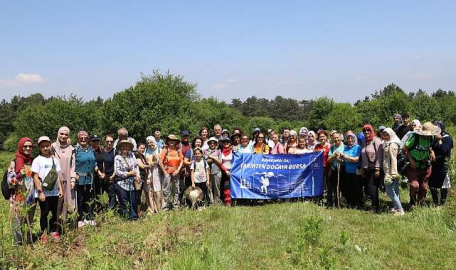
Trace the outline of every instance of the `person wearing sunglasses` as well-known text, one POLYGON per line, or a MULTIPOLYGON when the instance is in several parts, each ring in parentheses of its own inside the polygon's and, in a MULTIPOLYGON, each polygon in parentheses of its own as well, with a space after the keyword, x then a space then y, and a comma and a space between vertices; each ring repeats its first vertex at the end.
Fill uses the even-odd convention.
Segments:
POLYGON ((77 177, 76 186, 75 186, 77 194, 78 224, 78 228, 88 224, 91 225, 95 225, 93 218, 93 205, 91 202, 94 197, 94 188, 93 183, 94 177, 94 173, 100 173, 96 165, 96 161, 94 153, 89 143, 90 141, 88 132, 84 131, 78 131, 77 138, 78 142, 76 148, 75 163, 75 169, 77 177))
POLYGON ((367 196, 371 199, 372 203, 372 207, 377 213, 380 209, 379 200, 379 189, 381 182, 381 172, 383 161, 383 147, 381 139, 377 137, 373 128, 372 125, 364 125, 362 130, 365 137, 364 143, 362 144, 361 157, 362 162, 361 173, 364 183, 364 190, 367 196))
POLYGON ((24 241, 31 242, 32 240, 32 236, 29 230, 26 236, 24 229, 27 223, 31 225, 33 222, 36 209, 35 196, 35 190, 31 171, 31 167, 33 159, 31 155, 33 148, 33 144, 32 139, 24 137, 19 140, 17 150, 15 155, 15 159, 11 161, 10 165, 7 172, 7 182, 10 194, 9 202, 10 206, 12 226, 13 230, 14 244, 16 246, 22 245, 24 241), (24 214, 24 206, 28 206, 27 212, 24 214))
POLYGON ((57 137, 56 141, 52 145, 52 154, 59 162, 61 169, 61 178, 63 189, 63 198, 59 198, 57 215, 59 216, 62 222, 66 221, 68 213, 76 212, 76 195, 74 189, 73 189, 76 181, 75 162, 75 149, 72 145, 68 143, 70 132, 69 127, 64 126, 59 129, 57 133, 57 137))
POLYGON ((269 154, 269 147, 265 141, 265 137, 264 133, 260 132, 256 138, 256 140, 254 146, 254 153, 261 154, 269 154))

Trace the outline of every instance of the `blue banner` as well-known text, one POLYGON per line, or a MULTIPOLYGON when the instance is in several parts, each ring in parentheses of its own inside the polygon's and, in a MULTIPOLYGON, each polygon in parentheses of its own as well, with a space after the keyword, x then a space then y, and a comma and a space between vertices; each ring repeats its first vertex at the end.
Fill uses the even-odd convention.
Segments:
POLYGON ((312 152, 312 153, 296 155, 287 155, 235 154, 232 163, 230 183, 231 195, 232 199, 279 199, 307 197, 319 196, 323 194, 323 152, 312 152))

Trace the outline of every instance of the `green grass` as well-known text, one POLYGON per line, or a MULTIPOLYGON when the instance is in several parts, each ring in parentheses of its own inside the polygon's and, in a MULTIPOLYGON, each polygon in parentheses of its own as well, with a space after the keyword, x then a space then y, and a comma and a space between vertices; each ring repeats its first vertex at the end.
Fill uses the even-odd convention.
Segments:
MULTIPOLYGON (((125 221, 110 212, 97 216, 99 226, 72 230, 65 234, 60 242, 37 243, 33 251, 30 246, 13 248, 9 217, 9 207, 3 199, 0 203, 0 221, 2 228, 0 269, 22 266, 32 269, 228 269, 441 269, 453 269, 456 263, 456 213, 455 194, 452 193, 447 206, 440 208, 427 207, 415 209, 402 217, 347 209, 329 210, 311 203, 295 202, 266 204, 261 206, 209 207, 202 211, 176 210, 147 217, 135 222, 125 221)), ((1 168, 13 155, 0 153, 1 168)), ((383 205, 390 201, 382 195, 383 205)), ((401 199, 407 201, 407 195, 401 199)))

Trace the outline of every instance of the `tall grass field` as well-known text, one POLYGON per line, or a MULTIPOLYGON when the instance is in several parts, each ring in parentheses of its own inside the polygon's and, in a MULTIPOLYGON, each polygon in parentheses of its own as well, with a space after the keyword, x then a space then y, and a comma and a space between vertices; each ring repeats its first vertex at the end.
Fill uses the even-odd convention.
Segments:
MULTIPOLYGON (((445 207, 428 207, 416 208, 401 217, 393 216, 386 210, 381 214, 365 211, 346 209, 327 209, 309 202, 291 202, 269 203, 253 206, 212 206, 199 211, 180 209, 147 216, 134 222, 124 220, 108 210, 96 216, 97 225, 66 230, 60 241, 49 240, 46 244, 35 242, 35 246, 26 245, 14 248, 10 220, 9 205, 3 198, 0 202, 0 269, 15 269, 19 267, 26 269, 456 269, 456 194, 452 191, 445 207)), ((0 170, 2 174, 13 153, 0 153, 0 170)), ((401 199, 404 204, 408 203, 408 188, 403 186, 401 199)), ((381 202, 385 209, 392 204, 383 193, 381 202)), ((451 176, 454 181, 456 167, 453 153, 451 176)), ((39 221, 35 219, 34 230, 39 231, 39 221)), ((40 216, 37 209, 36 219, 40 216)))

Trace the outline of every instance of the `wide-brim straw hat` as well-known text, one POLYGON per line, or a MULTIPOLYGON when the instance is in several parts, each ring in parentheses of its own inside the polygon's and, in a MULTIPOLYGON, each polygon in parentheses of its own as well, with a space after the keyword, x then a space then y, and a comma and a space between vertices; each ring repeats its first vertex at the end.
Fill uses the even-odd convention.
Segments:
POLYGON ((168 134, 167 141, 180 141, 178 137, 176 135, 172 134, 170 134, 169 136, 168 134))
POLYGON ((439 127, 432 124, 432 122, 426 122, 421 126, 421 130, 415 131, 418 135, 427 136, 435 136, 441 133, 441 131, 439 127))
POLYGON ((129 151, 133 150, 134 147, 131 141, 130 143, 130 140, 126 139, 128 140, 122 140, 118 143, 117 148, 120 149, 122 149, 120 148, 124 145, 127 145, 129 147, 129 151))

